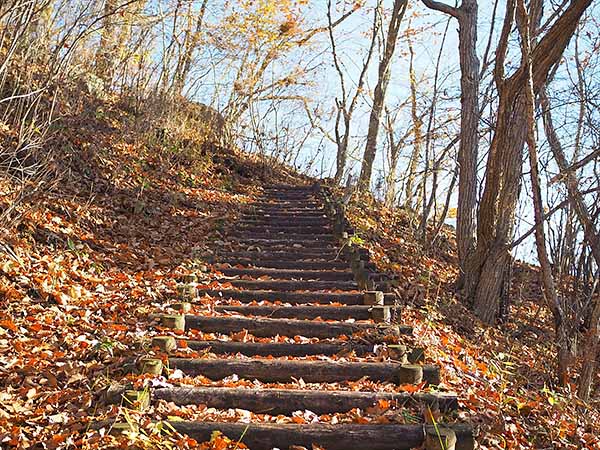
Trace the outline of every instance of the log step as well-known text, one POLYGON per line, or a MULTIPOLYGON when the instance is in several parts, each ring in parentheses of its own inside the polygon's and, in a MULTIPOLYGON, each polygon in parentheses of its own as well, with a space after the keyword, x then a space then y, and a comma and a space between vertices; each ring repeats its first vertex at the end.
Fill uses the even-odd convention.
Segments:
MULTIPOLYGON (((333 248, 325 249, 315 249, 294 248, 287 250, 244 251, 226 252, 219 252, 216 258, 221 259, 250 258, 256 258, 267 259, 273 261, 301 261, 340 262, 341 254, 336 261, 339 252, 333 248)), ((346 262, 346 268, 350 267, 350 263, 346 262)))
POLYGON ((289 207, 285 208, 279 207, 256 207, 247 209, 244 213, 244 217, 248 218, 253 217, 262 217, 266 216, 277 217, 292 217, 296 216, 309 217, 322 217, 326 216, 325 210, 316 208, 309 208, 289 207))
POLYGON ((242 232, 252 235, 259 234, 266 234, 275 237, 280 234, 290 236, 323 235, 332 236, 332 232, 331 227, 324 226, 302 225, 290 226, 286 227, 279 224, 264 223, 258 224, 243 224, 241 223, 236 226, 236 231, 238 234, 242 232))
MULTIPOLYGON (((290 415, 295 412, 308 410, 319 415, 338 412, 346 412, 355 408, 366 409, 375 405, 380 401, 389 402, 391 408, 398 408, 422 405, 428 405, 433 409, 445 412, 456 410, 458 406, 457 394, 429 393, 377 392, 331 391, 298 390, 278 389, 256 389, 208 387, 176 386, 165 388, 158 388, 151 391, 152 401, 161 400, 179 405, 197 405, 201 404, 218 409, 228 409, 232 408, 248 410, 258 414, 283 415, 290 415)), ((116 387, 111 389, 107 396, 110 403, 119 403, 125 391, 124 387, 116 387)))
POLYGON ((313 344, 279 343, 265 343, 222 341, 210 340, 212 341, 201 341, 189 340, 186 345, 192 349, 198 351, 203 351, 207 350, 216 354, 242 354, 248 356, 267 356, 280 357, 284 356, 297 357, 301 357, 315 355, 333 356, 341 352, 353 352, 358 356, 363 356, 374 352, 374 344, 369 345, 363 344, 355 344, 350 342, 338 343, 317 343, 313 344))
POLYGON ((263 192, 314 192, 319 193, 320 191, 319 185, 316 182, 311 184, 275 184, 267 186, 263 188, 263 192))
POLYGON ((283 269, 287 269, 291 270, 295 269, 304 270, 344 270, 349 267, 349 263, 340 261, 331 262, 325 261, 288 261, 275 259, 255 258, 220 258, 220 262, 216 264, 218 268, 221 263, 225 264, 238 265, 260 268, 283 269))
POLYGON ((288 223, 294 223, 294 221, 298 220, 297 224, 301 224, 313 221, 327 221, 326 224, 331 224, 331 221, 324 212, 315 212, 311 213, 307 211, 296 213, 276 213, 256 210, 258 211, 247 212, 243 213, 240 218, 240 221, 244 222, 253 221, 266 222, 264 221, 273 222, 279 222, 288 221, 288 223))
MULTIPOLYGON (((288 449, 293 446, 312 448, 313 442, 328 450, 368 449, 373 450, 407 450, 421 446, 425 439, 425 432, 435 434, 435 427, 431 426, 424 427, 423 424, 383 424, 379 425, 343 424, 306 424, 302 425, 292 424, 251 424, 222 422, 214 423, 206 422, 176 421, 171 424, 179 432, 187 435, 200 442, 210 440, 213 431, 217 430, 234 440, 238 439, 253 450, 270 450, 274 448, 288 449)), ((457 437, 456 450, 471 450, 475 448, 473 428, 467 425, 455 425, 437 424, 438 427, 447 427, 453 430, 457 437)))
POLYGON ((281 218, 269 216, 261 218, 242 219, 237 222, 243 226, 249 226, 272 225, 284 228, 294 228, 304 226, 314 226, 331 228, 331 222, 328 218, 299 217, 295 218, 294 222, 290 222, 288 218, 281 218))
POLYGON ((322 203, 321 199, 317 196, 313 194, 302 193, 296 194, 287 193, 285 194, 266 194, 256 200, 259 202, 268 202, 275 201, 279 202, 283 201, 288 202, 305 202, 309 201, 318 203, 322 203))
MULTIPOLYGON (((425 442, 426 433, 435 437, 436 427, 422 424, 319 424, 281 424, 259 423, 181 421, 168 422, 176 431, 200 442, 209 441, 216 430, 234 441, 240 441, 252 450, 271 450, 275 448, 289 449, 295 446, 312 448, 313 442, 328 450, 364 449, 375 450, 409 450, 420 446, 425 442)), ((471 450, 475 448, 474 430, 470 425, 437 423, 437 429, 451 429, 457 440, 455 450, 471 450)), ((93 429, 110 429, 114 433, 122 429, 127 431, 131 430, 131 426, 125 423, 122 427, 112 421, 103 421, 92 424, 93 429)))
MULTIPOLYGON (((211 359, 169 358, 169 368, 182 370, 186 375, 193 376, 201 375, 215 381, 234 375, 250 380, 256 379, 263 382, 288 383, 301 378, 308 383, 324 383, 354 381, 367 377, 373 381, 407 384, 404 376, 408 375, 412 376, 415 366, 397 363, 320 361, 314 360, 250 359, 211 359)), ((440 384, 439 367, 432 365, 419 366, 422 370, 422 380, 432 384, 440 384)))
MULTIPOLYGON (((297 335, 306 337, 329 338, 334 338, 344 335, 350 336, 356 333, 363 332, 377 328, 377 324, 365 323, 323 322, 304 320, 259 318, 235 317, 219 317, 186 315, 185 325, 187 330, 196 329, 206 333, 232 333, 245 330, 257 337, 272 337, 278 335, 292 337, 297 335)), ((412 335, 412 326, 395 326, 401 334, 412 335)))
MULTIPOLYGON (((360 293, 338 293, 316 292, 307 293, 297 292, 283 292, 259 290, 245 290, 245 291, 229 289, 219 290, 199 288, 198 291, 201 295, 208 295, 212 297, 222 297, 226 299, 234 299, 242 302, 263 301, 268 301, 273 302, 278 301, 291 304, 325 304, 336 303, 348 305, 364 305, 364 295, 360 293)), ((384 296, 384 305, 394 305, 396 298, 395 294, 387 292, 384 296)))
POLYGON ((268 239, 262 238, 258 239, 254 239, 243 237, 230 242, 233 244, 240 246, 254 246, 267 249, 282 248, 305 248, 330 250, 334 248, 332 245, 334 243, 333 239, 325 240, 321 240, 297 239, 293 240, 289 239, 268 239))
POLYGON ((246 268, 242 269, 238 268, 224 268, 219 270, 225 275, 230 276, 247 276, 255 278, 266 276, 276 279, 319 280, 324 281, 330 280, 346 281, 350 281, 354 280, 354 275, 351 271, 304 270, 282 269, 275 269, 259 268, 261 269, 246 268))
POLYGON ((308 238, 306 235, 292 236, 285 233, 278 233, 274 236, 270 233, 235 233, 231 235, 238 241, 250 242, 256 245, 261 244, 271 246, 276 246, 287 245, 294 248, 311 247, 318 247, 318 248, 333 244, 337 245, 337 239, 331 234, 311 235, 308 238))
POLYGON ((282 211, 297 210, 319 210, 322 206, 321 202, 311 201, 304 201, 281 201, 259 202, 255 202, 249 205, 250 208, 270 210, 278 210, 282 211))
POLYGON ((284 280, 228 280, 232 286, 242 289, 255 290, 269 290, 292 291, 308 291, 337 290, 352 291, 359 290, 355 281, 306 281, 284 280))
POLYGON ((370 320, 372 307, 364 305, 354 306, 272 306, 234 306, 225 305, 223 306, 215 306, 215 311, 220 312, 229 312, 238 313, 244 315, 250 315, 274 318, 288 318, 309 320, 319 317, 325 320, 344 320, 352 318, 358 320, 370 320))
POLYGON ((328 244, 337 243, 337 239, 330 233, 321 234, 311 233, 289 233, 285 231, 278 231, 272 232, 268 230, 262 229, 257 232, 250 232, 246 230, 236 230, 235 232, 230 234, 230 236, 245 241, 263 241, 277 243, 282 242, 291 244, 289 245, 299 244, 301 245, 317 243, 321 245, 324 243, 328 244))

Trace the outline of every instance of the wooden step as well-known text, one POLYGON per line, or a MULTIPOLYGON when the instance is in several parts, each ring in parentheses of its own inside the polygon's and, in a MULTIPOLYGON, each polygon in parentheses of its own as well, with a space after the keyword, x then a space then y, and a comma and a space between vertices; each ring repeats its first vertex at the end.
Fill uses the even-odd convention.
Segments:
MULTIPOLYGON (((225 409, 242 409, 260 414, 280 415, 291 415, 295 412, 308 410, 319 415, 330 413, 345 412, 358 408, 364 410, 378 404, 381 400, 388 403, 390 408, 412 407, 422 405, 444 412, 456 410, 458 405, 457 395, 453 393, 418 393, 412 394, 404 392, 366 392, 323 390, 257 389, 213 387, 174 386, 156 388, 151 391, 151 401, 161 400, 179 405, 205 405, 210 408, 225 409)), ((107 395, 108 403, 120 403, 126 389, 122 386, 112 386, 107 395)))
POLYGON ((364 305, 352 306, 281 306, 274 305, 270 306, 251 306, 243 305, 241 306, 227 305, 222 306, 215 306, 215 311, 220 312, 231 312, 249 316, 260 316, 274 318, 288 318, 309 320, 319 317, 325 320, 344 320, 352 318, 358 320, 370 320, 372 307, 364 305))
MULTIPOLYGON (((387 363, 375 362, 350 362, 307 360, 262 359, 211 359, 169 358, 169 368, 182 370, 186 375, 193 376, 201 375, 216 381, 234 375, 250 380, 256 379, 263 382, 279 382, 288 383, 301 378, 308 383, 327 383, 349 381, 354 381, 367 377, 373 381, 407 384, 404 377, 413 375, 415 366, 391 362, 387 363)), ((432 384, 439 384, 439 366, 425 365, 422 368, 422 380, 432 384)))
POLYGON ((256 206, 245 209, 243 216, 245 218, 270 216, 273 217, 294 217, 298 216, 305 217, 322 217, 326 216, 325 210, 319 208, 305 207, 267 207, 263 206, 261 207, 256 206))
POLYGON ((355 281, 306 281, 284 280, 241 280, 235 279, 233 280, 228 280, 232 286, 242 289, 253 290, 295 291, 314 291, 331 290, 354 291, 360 290, 355 281))
POLYGON ((310 184, 286 184, 268 185, 263 188, 263 192, 315 192, 320 193, 321 191, 318 183, 312 183, 310 184))
POLYGON ((317 234, 315 233, 289 233, 285 231, 280 231, 272 232, 268 230, 264 230, 256 232, 252 232, 236 229, 236 231, 230 234, 231 237, 235 237, 237 241, 266 241, 266 243, 278 243, 282 242, 287 243, 291 246, 295 244, 299 244, 303 246, 307 244, 311 245, 317 243, 319 247, 323 244, 337 244, 338 240, 330 233, 317 234))
POLYGON ((203 341, 189 340, 186 345, 192 349, 198 351, 209 351, 216 354, 242 354, 248 356, 267 356, 280 357, 284 356, 297 357, 301 357, 315 355, 333 356, 341 352, 348 353, 354 352, 358 356, 362 356, 375 352, 374 344, 357 344, 352 342, 332 343, 309 343, 305 344, 289 343, 275 343, 271 342, 265 343, 245 342, 223 341, 209 340, 211 341, 203 341))
MULTIPOLYGON (((435 436, 436 429, 452 429, 457 439, 455 450, 475 450, 474 430, 470 425, 438 423, 434 426, 419 424, 321 424, 287 424, 222 422, 178 421, 168 422, 176 431, 200 442, 209 441, 216 430, 234 441, 239 441, 252 450, 271 450, 275 448, 288 449, 294 446, 312 448, 313 443, 329 450, 365 449, 372 450, 408 450, 422 446, 425 440, 425 433, 435 436)), ((114 420, 99 422, 92 425, 93 429, 115 429, 114 420)), ((127 431, 131 428, 126 426, 127 431)))
POLYGON ((322 208, 321 202, 315 201, 306 200, 298 201, 280 201, 275 200, 271 201, 265 201, 261 202, 257 201, 249 205, 250 208, 261 209, 286 210, 291 209, 318 209, 322 208))
POLYGON ((258 221, 270 220, 274 221, 295 220, 324 220, 331 221, 323 210, 308 210, 304 209, 298 212, 286 212, 257 209, 252 210, 247 210, 241 215, 240 220, 245 221, 258 221))
POLYGON ((321 202, 322 200, 319 196, 312 193, 266 193, 257 199, 258 202, 281 201, 308 201, 321 202))
POLYGON ((261 218, 243 219, 238 221, 239 224, 245 226, 272 225, 284 228, 293 228, 303 226, 315 226, 332 227, 332 222, 327 218, 315 217, 298 217, 294 218, 294 222, 290 222, 288 217, 278 217, 269 216, 261 218))
MULTIPOLYGON (((241 258, 256 258, 267 259, 273 261, 312 261, 329 262, 342 261, 339 251, 333 248, 324 249, 302 248, 290 248, 292 249, 276 250, 265 249, 264 251, 231 251, 227 252, 223 251, 219 252, 216 256, 217 260, 241 258)), ((346 267, 350 267, 350 263, 346 263, 346 267)))
MULTIPOLYGON (((210 316, 186 315, 186 330, 195 329, 200 330, 205 333, 235 333, 245 330, 257 337, 273 337, 278 335, 291 337, 298 336, 324 338, 334 338, 344 335, 351 336, 355 333, 362 333, 377 328, 376 324, 368 323, 324 322, 305 320, 260 318, 254 318, 231 316, 216 317, 210 316)), ((412 335, 412 326, 394 325, 400 334, 412 335)))
MULTIPOLYGON (((221 297, 227 299, 233 299, 241 302, 264 301, 268 301, 273 302, 278 301, 291 304, 323 304, 336 303, 348 305, 364 305, 364 295, 361 293, 344 293, 312 292, 283 292, 259 290, 240 290, 226 289, 220 290, 200 288, 197 290, 202 295, 208 295, 212 297, 221 297)), ((384 296, 384 305, 394 305, 396 298, 395 294, 387 292, 384 296)))
POLYGON ((282 269, 254 268, 223 268, 219 270, 226 276, 244 276, 256 278, 267 276, 273 279, 317 280, 326 281, 328 280, 349 281, 354 281, 354 275, 351 271, 317 270, 304 270, 282 269))
POLYGON ((219 262, 215 266, 222 271, 226 268, 222 266, 229 265, 234 266, 239 265, 247 267, 264 268, 291 270, 297 269, 302 270, 345 270, 351 267, 349 263, 342 261, 315 261, 283 260, 262 258, 219 258, 219 262))
POLYGON ((269 223, 247 225, 249 224, 238 223, 235 228, 237 233, 259 234, 264 233, 270 235, 276 235, 281 234, 290 236, 323 235, 332 236, 332 231, 330 226, 313 226, 309 225, 283 226, 279 224, 267 224, 269 223))
POLYGON ((230 242, 234 245, 245 247, 251 246, 266 249, 297 249, 307 248, 314 249, 331 250, 335 248, 335 241, 331 238, 322 240, 306 239, 269 239, 263 238, 257 239, 253 239, 246 237, 240 237, 230 242))

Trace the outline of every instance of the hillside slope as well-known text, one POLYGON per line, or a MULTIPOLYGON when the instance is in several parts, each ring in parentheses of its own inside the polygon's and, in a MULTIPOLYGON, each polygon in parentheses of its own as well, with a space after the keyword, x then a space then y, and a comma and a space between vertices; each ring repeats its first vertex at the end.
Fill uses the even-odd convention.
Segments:
MULTIPOLYGON (((160 435, 148 422, 170 416, 156 411, 137 413, 124 406, 105 405, 100 398, 109 385, 126 377, 127 365, 142 352, 152 315, 163 300, 176 296, 176 280, 192 270, 192 262, 209 254, 209 248, 219 244, 243 205, 255 199, 265 183, 308 179, 270 161, 203 143, 188 128, 165 138, 157 126, 140 126, 148 118, 137 116, 117 102, 88 99, 71 114, 60 119, 50 144, 60 150, 55 168, 62 176, 50 192, 39 198, 14 230, 5 230, 0 248, 0 368, 0 445, 5 448, 222 448, 236 444, 220 439, 204 446, 175 434, 160 435), (147 432, 132 436, 113 437, 91 429, 92 421, 125 416, 141 424, 147 432)), ((450 287, 456 276, 452 231, 444 228, 435 246, 425 252, 413 234, 409 214, 384 210, 377 202, 354 198, 347 211, 363 244, 381 269, 399 275, 398 294, 404 301, 403 320, 412 324, 431 358, 444 363, 444 383, 469 393, 460 402, 469 413, 460 418, 481 425, 481 448, 599 448, 599 404, 584 405, 575 399, 571 390, 552 387, 553 357, 551 320, 541 302, 534 268, 522 267, 514 292, 510 320, 499 328, 482 327, 456 297, 450 287)))

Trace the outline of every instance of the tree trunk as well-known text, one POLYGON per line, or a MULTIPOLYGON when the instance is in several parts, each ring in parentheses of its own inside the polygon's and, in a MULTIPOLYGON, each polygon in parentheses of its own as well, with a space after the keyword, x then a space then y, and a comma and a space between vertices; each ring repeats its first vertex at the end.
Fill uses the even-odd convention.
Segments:
POLYGON ((195 29, 192 33, 191 29, 186 30, 185 47, 176 68, 173 85, 173 93, 181 96, 191 69, 193 60, 193 56, 199 44, 208 0, 203 0, 197 19, 195 29))
POLYGON ((540 274, 544 297, 554 317, 556 338, 558 349, 558 372, 560 384, 563 386, 567 383, 568 369, 573 356, 570 351, 571 347, 566 326, 566 318, 557 293, 546 245, 546 240, 544 228, 544 215, 541 191, 537 151, 535 105, 535 97, 532 76, 530 21, 523 0, 518 0, 517 10, 519 17, 517 21, 521 40, 522 57, 526 64, 526 85, 525 90, 527 105, 526 109, 527 139, 527 145, 529 150, 530 170, 530 176, 532 188, 535 223, 535 239, 538 258, 541 270, 540 274))
POLYGON ((475 216, 477 196, 478 129, 480 116, 479 107, 479 70, 480 64, 476 53, 477 35, 478 6, 476 0, 463 0, 459 20, 459 49, 461 73, 461 119, 460 140, 458 156, 459 176, 456 235, 459 265, 464 276, 466 265, 466 260, 475 247, 475 216))
POLYGON ((501 95, 498 111, 497 127, 492 142, 486 168, 486 182, 478 216, 477 248, 467 263, 465 274, 465 292, 468 299, 472 301, 475 312, 485 323, 493 323, 498 316, 501 298, 504 292, 507 272, 506 268, 510 261, 509 244, 512 237, 515 211, 521 186, 522 160, 522 153, 526 132, 525 121, 526 117, 524 96, 520 92, 513 101, 512 95, 501 95))
POLYGON ((461 75, 461 117, 460 142, 458 156, 459 177, 456 238, 461 277, 459 284, 463 283, 466 270, 467 259, 472 253, 475 247, 475 240, 476 224, 475 217, 477 193, 478 130, 480 117, 479 102, 480 64, 476 53, 478 16, 478 0, 463 0, 459 9, 433 0, 422 0, 427 7, 449 14, 457 19, 459 24, 459 51, 461 75))
POLYGON ((338 75, 340 80, 341 100, 336 98, 337 113, 335 127, 335 132, 337 148, 336 161, 336 172, 334 178, 335 183, 339 184, 343 177, 346 164, 351 131, 350 127, 354 110, 357 104, 357 100, 362 93, 367 73, 374 50, 379 29, 379 12, 382 4, 382 0, 378 0, 373 13, 373 21, 370 44, 354 93, 349 103, 344 75, 337 53, 336 41, 333 33, 333 29, 340 21, 333 22, 331 13, 332 9, 332 0, 328 0, 327 6, 328 28, 334 66, 338 75), (340 124, 343 117, 344 130, 342 135, 340 128, 340 124))
MULTIPOLYGON (((467 298, 471 301, 478 316, 487 323, 493 323, 497 317, 506 279, 506 268, 510 260, 509 250, 514 224, 514 217, 521 184, 522 166, 522 153, 526 136, 526 119, 527 103, 523 90, 527 80, 524 62, 511 77, 505 78, 504 70, 509 38, 514 21, 514 0, 509 0, 502 32, 498 46, 494 74, 499 93, 498 118, 488 157, 484 190, 478 214, 477 237, 477 247, 466 263, 465 280, 465 291, 467 298)), ((559 61, 573 34, 581 16, 590 5, 593 0, 573 0, 531 52, 532 80, 534 95, 545 85, 550 69, 559 61)))
POLYGON ((395 49, 400 26, 407 7, 407 0, 395 0, 388 30, 383 57, 380 62, 378 80, 375 88, 373 105, 371 110, 366 144, 361 171, 358 183, 359 190, 368 190, 372 174, 373 163, 376 155, 377 144, 381 115, 383 109, 386 93, 390 78, 390 68, 391 62, 395 49))
POLYGON ((394 205, 396 197, 396 173, 399 156, 400 152, 398 146, 391 149, 390 167, 388 175, 386 178, 386 185, 385 204, 388 208, 392 208, 394 205))
MULTIPOLYGON (((567 160, 552 121, 549 99, 544 88, 541 93, 540 100, 545 131, 551 150, 559 167, 561 178, 567 189, 569 203, 583 227, 583 232, 597 266, 600 267, 600 238, 578 187, 578 182, 575 172, 569 171, 567 160)), ((586 336, 584 347, 588 351, 582 367, 578 391, 579 397, 587 401, 590 395, 596 363, 596 358, 600 336, 599 326, 600 314, 600 301, 597 300, 593 310, 589 329, 586 336)), ((558 358, 562 368, 572 357, 570 352, 558 358)))
POLYGON ((96 55, 95 68, 97 76, 104 81, 105 88, 109 88, 111 80, 110 78, 112 63, 112 59, 115 42, 115 27, 112 16, 117 7, 117 0, 105 0, 104 9, 103 13, 104 17, 102 30, 98 49, 96 55))
POLYGON ((417 111, 417 83, 414 68, 414 52, 410 38, 408 44, 410 54, 409 69, 411 104, 411 115, 413 123, 413 148, 408 167, 408 172, 406 176, 405 193, 405 197, 404 207, 409 210, 413 210, 413 203, 414 187, 419 158, 421 154, 421 146, 422 140, 421 131, 422 121, 417 111))
POLYGON ((595 305, 592 314, 590 326, 585 338, 584 347, 586 349, 581 371, 578 389, 578 396, 585 401, 589 400, 592 390, 593 382, 596 371, 598 354, 600 350, 600 299, 596 298, 595 305))

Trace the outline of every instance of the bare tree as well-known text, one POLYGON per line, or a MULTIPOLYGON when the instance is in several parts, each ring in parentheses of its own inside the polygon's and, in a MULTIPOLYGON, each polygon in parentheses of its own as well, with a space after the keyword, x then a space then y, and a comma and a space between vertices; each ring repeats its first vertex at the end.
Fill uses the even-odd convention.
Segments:
POLYGON ((201 37, 208 0, 203 0, 197 15, 194 28, 192 29, 193 24, 191 11, 187 27, 185 33, 182 51, 178 60, 173 81, 172 92, 175 94, 181 95, 190 72, 192 68, 194 53, 199 45, 201 37))
MULTIPOLYGON (((465 294, 473 304, 476 314, 485 322, 492 323, 496 320, 499 310, 500 298, 504 296, 505 282, 507 278, 507 267, 510 261, 510 245, 514 224, 514 218, 522 177, 522 153, 527 134, 526 118, 527 110, 527 101, 524 88, 527 84, 527 61, 522 58, 519 68, 508 78, 505 74, 506 56, 516 13, 515 0, 508 0, 504 22, 496 54, 494 76, 499 95, 499 101, 496 125, 486 166, 484 191, 478 213, 476 249, 467 260, 465 275, 465 294)), ((560 60, 574 33, 580 18, 593 1, 589 0, 573 0, 563 11, 555 15, 556 19, 545 34, 531 50, 532 79, 534 95, 538 94, 545 84, 550 71, 560 60)), ((528 13, 535 23, 542 10, 539 2, 531 2, 528 13)))
POLYGON ((458 188, 457 223, 456 233, 459 263, 463 275, 465 273, 467 256, 475 249, 475 234, 476 224, 475 215, 477 199, 477 173, 478 143, 479 139, 478 130, 480 117, 479 102, 480 65, 476 50, 477 42, 478 0, 462 0, 460 7, 453 7, 437 1, 429 0, 421 0, 427 7, 447 14, 457 19, 459 26, 459 51, 461 74, 461 119, 460 142, 458 156, 459 175, 458 188))
POLYGON ((115 24, 113 14, 117 8, 118 0, 105 0, 104 5, 104 17, 100 40, 98 48, 96 52, 96 75, 103 80, 107 89, 110 84, 114 54, 114 50, 117 37, 117 28, 115 24))
POLYGON ((364 153, 361 171, 358 182, 359 189, 363 190, 368 189, 371 180, 373 163, 376 155, 377 145, 381 116, 384 106, 385 98, 390 78, 390 71, 391 63, 395 50, 401 24, 407 8, 408 0, 394 0, 392 12, 383 51, 383 55, 379 63, 378 78, 374 93, 373 103, 370 114, 369 124, 366 145, 364 153))
POLYGON ((348 149, 350 142, 352 118, 359 98, 362 95, 368 69, 373 55, 379 28, 379 17, 382 1, 378 0, 373 15, 373 22, 369 46, 353 95, 350 95, 346 83, 346 79, 337 50, 336 40, 333 33, 334 26, 337 22, 332 21, 332 1, 328 0, 327 16, 329 25, 328 29, 334 66, 338 75, 340 82, 340 98, 336 98, 336 102, 337 112, 335 122, 335 138, 337 146, 336 165, 336 171, 334 177, 335 182, 338 183, 342 180, 346 166, 347 160, 348 149))
POLYGON ((527 133, 526 140, 529 151, 530 175, 533 197, 534 213, 536 229, 535 237, 538 259, 541 269, 541 280, 545 299, 554 316, 558 348, 558 355, 559 379, 562 385, 566 385, 568 374, 568 367, 573 356, 568 334, 564 309, 558 295, 547 250, 543 216, 544 212, 541 191, 537 147, 535 109, 536 100, 534 90, 531 51, 532 42, 530 18, 523 0, 517 0, 516 11, 516 19, 520 36, 522 57, 525 69, 526 84, 525 88, 527 133))
POLYGON ((409 62, 410 95, 411 103, 411 115, 413 126, 413 147, 408 166, 405 187, 405 197, 404 208, 412 210, 414 206, 413 202, 415 194, 414 189, 417 173, 418 162, 422 152, 422 116, 418 113, 417 90, 417 81, 414 66, 414 52, 412 42, 408 37, 408 45, 410 57, 409 62))

